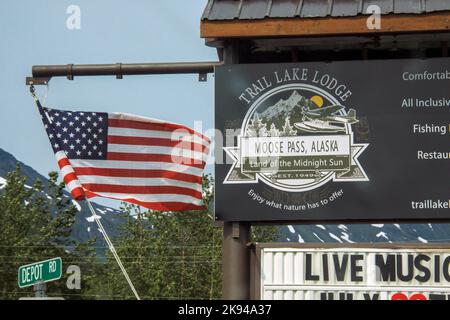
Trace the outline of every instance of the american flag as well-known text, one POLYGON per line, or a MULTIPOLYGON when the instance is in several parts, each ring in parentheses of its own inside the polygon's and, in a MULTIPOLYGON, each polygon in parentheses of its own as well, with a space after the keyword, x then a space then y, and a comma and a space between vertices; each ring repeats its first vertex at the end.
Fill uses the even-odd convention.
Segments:
POLYGON ((154 210, 167 211, 204 210, 202 199, 202 176, 209 150, 210 142, 209 138, 185 126, 130 114, 118 113, 67 111, 39 107, 43 122, 54 152, 66 186, 75 199, 98 196, 130 202, 154 210))

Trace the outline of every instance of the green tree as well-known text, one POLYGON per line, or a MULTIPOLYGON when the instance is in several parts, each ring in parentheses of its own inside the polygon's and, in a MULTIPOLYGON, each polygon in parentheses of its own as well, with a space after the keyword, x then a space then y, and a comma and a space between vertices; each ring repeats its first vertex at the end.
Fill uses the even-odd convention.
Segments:
MULTIPOLYGON (((122 209, 128 217, 127 223, 123 227, 120 236, 113 241, 126 269, 138 292, 145 299, 215 299, 221 297, 222 230, 214 223, 212 210, 213 196, 212 180, 211 176, 204 176, 203 183, 203 196, 207 209, 203 211, 173 212, 161 212, 149 211, 142 213, 137 206, 124 204, 122 209)), ((133 295, 118 267, 113 257, 109 254, 108 261, 108 269, 104 282, 108 284, 107 294, 112 298, 125 299, 134 299, 133 295)), ((255 241, 273 241, 276 236, 276 227, 255 227, 251 238, 255 241)))
MULTIPOLYGON (((0 294, 3 299, 16 299, 22 296, 31 296, 33 291, 32 287, 19 289, 17 283, 17 272, 18 266, 55 257, 61 257, 64 265, 84 263, 87 270, 91 264, 93 257, 89 244, 76 244, 71 238, 72 227, 75 221, 75 215, 77 211, 68 197, 63 194, 64 184, 57 182, 58 175, 54 172, 50 172, 47 189, 38 179, 32 186, 26 186, 26 178, 21 173, 20 165, 16 170, 7 174, 6 185, 0 192, 0 294)), ((66 276, 63 269, 63 279, 47 284, 47 294, 55 296, 65 294, 69 297, 81 298, 82 292, 69 291, 66 287, 66 276)))

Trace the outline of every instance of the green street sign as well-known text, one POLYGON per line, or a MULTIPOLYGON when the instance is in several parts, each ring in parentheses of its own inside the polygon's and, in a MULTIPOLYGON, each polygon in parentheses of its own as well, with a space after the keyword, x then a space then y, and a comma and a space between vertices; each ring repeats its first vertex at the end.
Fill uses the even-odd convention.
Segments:
POLYGON ((57 280, 61 278, 62 272, 62 261, 60 257, 58 257, 18 267, 18 286, 21 288, 30 286, 40 282, 47 282, 57 280))

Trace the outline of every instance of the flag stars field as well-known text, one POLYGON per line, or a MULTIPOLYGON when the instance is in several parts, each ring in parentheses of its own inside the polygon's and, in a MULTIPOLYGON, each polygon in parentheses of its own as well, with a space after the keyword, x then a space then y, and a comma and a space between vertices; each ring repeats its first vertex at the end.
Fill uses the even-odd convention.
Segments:
MULTIPOLYGON (((63 144, 55 142, 53 146, 55 152, 64 151, 69 158, 77 157, 82 158, 89 155, 87 152, 97 150, 102 143, 98 145, 98 140, 100 137, 104 139, 106 138, 105 134, 98 133, 98 130, 92 129, 97 126, 97 119, 100 115, 84 112, 70 112, 60 111, 56 112, 55 110, 47 108, 45 111, 47 117, 50 123, 54 122, 57 128, 62 128, 62 130, 54 129, 48 130, 50 140, 54 139, 54 134, 49 132, 57 131, 61 135, 58 139, 62 138, 63 144), (81 130, 80 126, 84 128, 87 132, 95 132, 89 139, 85 133, 81 134, 81 130), (75 148, 75 146, 80 144, 85 146, 89 145, 91 147, 79 148, 75 148), (69 149, 63 147, 69 144, 69 149)), ((92 152, 89 156, 93 156, 92 152)))

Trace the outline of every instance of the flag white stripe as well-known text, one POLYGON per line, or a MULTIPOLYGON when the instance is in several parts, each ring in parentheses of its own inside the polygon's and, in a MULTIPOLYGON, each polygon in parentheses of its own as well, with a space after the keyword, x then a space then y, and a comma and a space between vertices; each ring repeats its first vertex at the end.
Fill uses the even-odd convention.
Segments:
MULTIPOLYGON (((69 192, 77 188, 82 188, 82 187, 79 180, 75 179, 75 180, 70 181, 66 186, 69 192)), ((60 168, 60 171, 63 178, 67 175, 71 173, 75 173, 71 165, 65 165, 64 167, 60 168)), ((54 154, 58 162, 62 159, 67 159, 67 158, 66 154, 62 151, 58 151, 58 152, 54 154)))
POLYGON ((95 192, 97 195, 105 197, 120 199, 124 200, 125 199, 134 199, 143 202, 180 202, 198 205, 200 206, 203 205, 203 201, 194 197, 186 195, 174 194, 126 194, 122 193, 100 192, 95 192))
POLYGON ((185 165, 165 162, 130 161, 103 160, 81 159, 71 159, 70 161, 72 166, 75 168, 80 167, 96 168, 115 169, 133 169, 156 170, 161 170, 174 171, 176 172, 199 176, 202 177, 203 169, 185 165))
MULTIPOLYGON (((111 119, 126 120, 131 120, 135 121, 152 123, 159 124, 168 123, 168 122, 153 118, 145 117, 127 113, 118 112, 114 112, 112 113, 108 113, 108 117, 111 119)), ((178 125, 180 124, 173 123, 173 124, 178 125)))
POLYGON ((60 169, 61 173, 61 174, 63 177, 67 175, 67 174, 74 173, 74 172, 73 168, 69 165, 68 165, 64 166, 64 167, 60 169))
POLYGON ((57 161, 59 161, 64 158, 68 159, 67 158, 67 157, 65 153, 63 152, 65 151, 57 151, 59 152, 55 153, 55 158, 56 156, 57 161))
POLYGON ((80 180, 72 180, 72 181, 67 184, 66 183, 67 188, 69 191, 70 192, 75 189, 81 187, 82 187, 79 181, 80 180))
POLYGON ((164 178, 140 178, 118 177, 113 177, 90 175, 78 175, 79 181, 83 184, 89 183, 98 184, 104 184, 126 186, 165 186, 182 187, 192 189, 201 192, 202 188, 201 184, 197 183, 191 183, 187 182, 164 178))
POLYGON ((108 129, 108 135, 115 136, 139 137, 150 138, 159 138, 168 139, 174 141, 182 140, 182 141, 198 143, 208 147, 209 143, 197 135, 193 135, 189 133, 185 133, 178 131, 173 132, 152 130, 136 129, 125 128, 113 127, 110 126, 108 129))
POLYGON ((208 155, 200 151, 200 152, 192 150, 174 147, 156 146, 129 145, 123 144, 108 144, 108 152, 138 153, 139 154, 163 154, 178 157, 182 156, 191 159, 198 160, 197 164, 201 164, 201 160, 206 162, 208 155))

